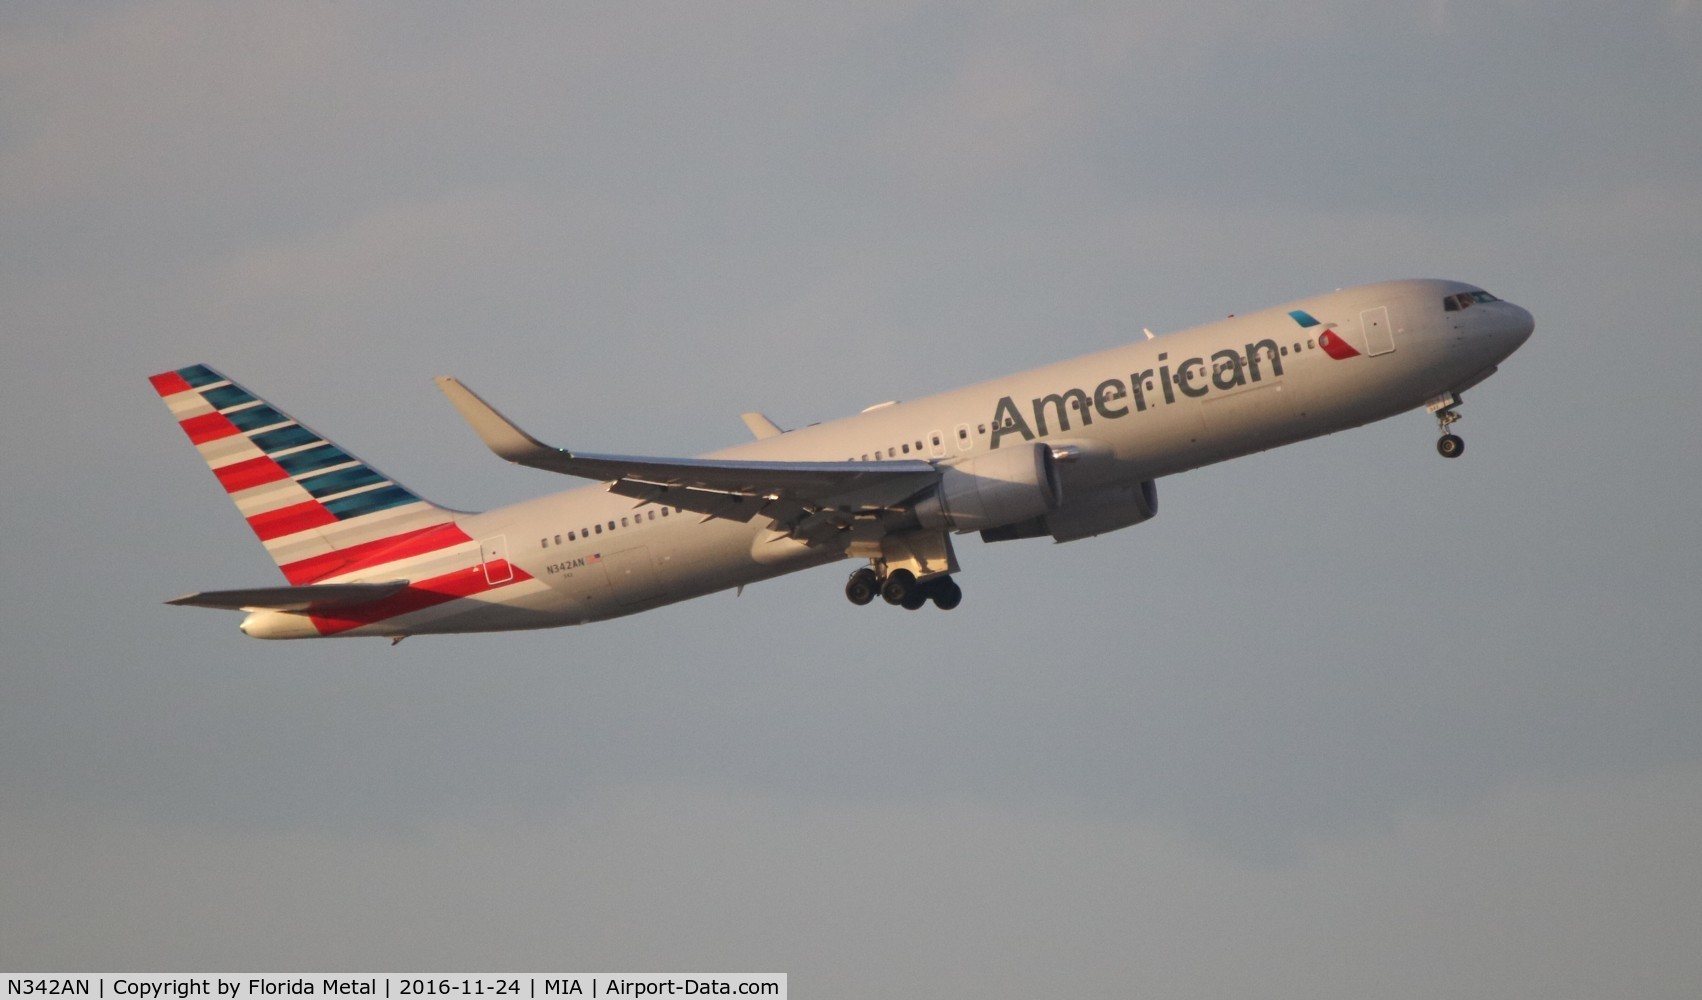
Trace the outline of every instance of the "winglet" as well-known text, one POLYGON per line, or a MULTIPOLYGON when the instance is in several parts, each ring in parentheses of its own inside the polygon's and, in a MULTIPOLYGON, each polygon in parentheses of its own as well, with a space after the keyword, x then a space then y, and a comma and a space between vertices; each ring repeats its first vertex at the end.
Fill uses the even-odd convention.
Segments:
POLYGON ((740 414, 741 418, 747 427, 758 440, 782 435, 785 431, 764 415, 758 412, 745 412, 740 414))
POLYGON ((544 444, 522 430, 453 376, 441 376, 434 379, 437 385, 490 450, 506 460, 518 464, 559 471, 559 459, 573 457, 566 449, 553 448, 544 444))

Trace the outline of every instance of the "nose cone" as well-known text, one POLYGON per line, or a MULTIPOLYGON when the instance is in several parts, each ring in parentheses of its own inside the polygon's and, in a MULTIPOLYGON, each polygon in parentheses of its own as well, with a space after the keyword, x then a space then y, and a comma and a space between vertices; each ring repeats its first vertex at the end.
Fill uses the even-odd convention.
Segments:
POLYGON ((1534 317, 1528 310, 1511 303, 1506 303, 1510 315, 1507 321, 1507 334, 1511 340, 1510 348, 1515 349, 1529 339, 1534 330, 1534 317))
POLYGON ((1479 307, 1483 312, 1482 329, 1485 335, 1483 342, 1484 348, 1493 354, 1497 362, 1508 357, 1528 340, 1534 329, 1534 318, 1530 312, 1515 304, 1502 300, 1479 307))

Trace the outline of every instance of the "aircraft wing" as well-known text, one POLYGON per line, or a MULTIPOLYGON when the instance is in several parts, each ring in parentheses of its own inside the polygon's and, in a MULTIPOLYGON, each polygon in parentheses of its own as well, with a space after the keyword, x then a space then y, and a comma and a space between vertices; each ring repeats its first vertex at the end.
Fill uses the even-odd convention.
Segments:
POLYGON ((376 601, 396 593, 408 586, 408 580, 385 582, 268 587, 191 593, 165 602, 172 605, 205 607, 232 610, 271 610, 301 613, 313 613, 376 601))
POLYGON ((780 528, 813 540, 824 540, 849 520, 828 515, 851 511, 896 508, 939 480, 939 470, 926 461, 840 462, 787 462, 698 459, 662 459, 631 456, 576 453, 544 444, 519 428, 455 378, 438 377, 437 384, 491 450, 509 462, 608 483, 612 493, 743 522, 765 514, 780 528))

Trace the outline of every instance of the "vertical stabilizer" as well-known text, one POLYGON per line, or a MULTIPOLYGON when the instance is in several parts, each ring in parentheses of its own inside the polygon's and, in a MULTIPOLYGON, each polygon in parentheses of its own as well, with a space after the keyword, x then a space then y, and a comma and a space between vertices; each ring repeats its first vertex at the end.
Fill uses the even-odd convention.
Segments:
POLYGON ((150 382, 291 584, 310 584, 374 562, 376 557, 425 542, 432 529, 454 523, 455 513, 430 503, 208 366, 198 364, 152 376, 150 382))

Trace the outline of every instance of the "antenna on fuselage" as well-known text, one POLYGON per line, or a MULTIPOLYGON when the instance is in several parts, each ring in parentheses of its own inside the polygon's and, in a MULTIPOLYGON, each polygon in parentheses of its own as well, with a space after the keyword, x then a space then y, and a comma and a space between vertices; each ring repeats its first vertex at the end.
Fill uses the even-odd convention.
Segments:
POLYGON ((1143 327, 1143 332, 1147 340, 1151 340, 1155 339, 1155 336, 1151 330, 1147 328, 1143 327))

